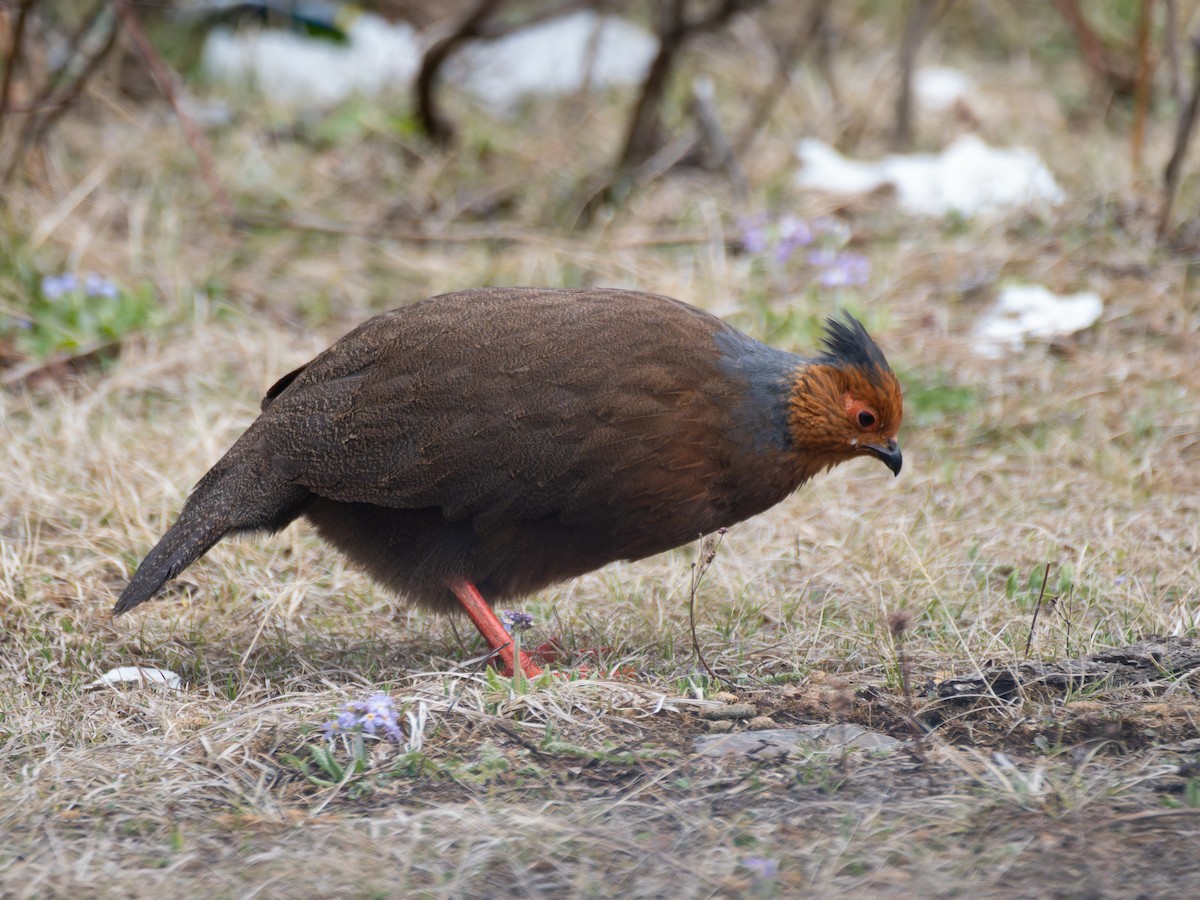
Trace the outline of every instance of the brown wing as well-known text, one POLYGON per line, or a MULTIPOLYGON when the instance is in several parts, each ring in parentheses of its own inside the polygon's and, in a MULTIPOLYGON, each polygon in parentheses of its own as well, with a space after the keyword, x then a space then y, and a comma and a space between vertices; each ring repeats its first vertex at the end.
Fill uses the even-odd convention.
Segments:
POLYGON ((728 450, 722 444, 719 409, 735 402, 729 380, 719 376, 712 336, 720 321, 668 298, 620 291, 539 291, 527 289, 490 289, 440 297, 372 319, 273 388, 262 418, 262 445, 275 472, 325 498, 400 508, 440 507, 450 520, 472 518, 480 534, 508 524, 554 515, 564 521, 595 519, 603 509, 619 508, 646 526, 696 508, 696 530, 704 530, 703 512, 721 504, 721 479, 728 450))

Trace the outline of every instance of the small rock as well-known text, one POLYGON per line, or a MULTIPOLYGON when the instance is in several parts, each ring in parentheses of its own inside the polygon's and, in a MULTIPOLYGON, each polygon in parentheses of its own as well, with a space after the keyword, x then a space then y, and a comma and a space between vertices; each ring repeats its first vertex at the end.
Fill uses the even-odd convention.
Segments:
POLYGON ((729 732, 733 729, 734 725, 733 721, 729 720, 716 720, 708 722, 708 731, 711 733, 725 733, 729 732))
POLYGON ((777 724, 770 716, 762 715, 750 719, 746 726, 752 731, 759 731, 776 728, 777 724))
POLYGON ((695 747, 698 754, 719 757, 729 754, 749 757, 757 760, 772 759, 798 752, 810 752, 815 749, 835 750, 844 748, 873 751, 889 751, 899 746, 901 742, 891 736, 849 724, 833 725, 812 725, 789 728, 774 728, 736 733, 702 735, 695 738, 695 747))
POLYGON ((728 719, 732 720, 753 718, 758 712, 754 705, 746 703, 733 703, 720 706, 703 709, 700 714, 702 718, 713 720, 728 719))

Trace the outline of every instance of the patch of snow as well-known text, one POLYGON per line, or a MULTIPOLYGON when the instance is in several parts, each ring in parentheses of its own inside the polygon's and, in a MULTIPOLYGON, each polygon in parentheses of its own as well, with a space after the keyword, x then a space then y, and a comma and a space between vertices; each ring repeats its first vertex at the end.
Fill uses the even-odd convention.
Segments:
POLYGON ((330 107, 356 94, 372 95, 389 88, 407 90, 418 70, 423 51, 414 28, 402 22, 394 24, 368 13, 358 14, 346 30, 349 43, 341 44, 276 29, 213 30, 204 45, 203 66, 213 78, 236 86, 250 81, 271 100, 287 106, 330 107))
POLYGON ((125 683, 137 683, 143 685, 153 685, 175 690, 182 688, 180 676, 169 670, 151 667, 131 666, 123 666, 112 669, 94 681, 85 686, 89 689, 112 686, 125 683))
POLYGON ((968 98, 973 93, 974 83, 969 76, 959 70, 947 67, 926 67, 915 71, 913 79, 913 90, 917 100, 918 108, 936 112, 944 111, 954 106, 958 101, 968 98))
POLYGON ((1101 298, 1092 291, 1060 297, 1040 285, 1011 285, 1002 289, 996 303, 978 322, 974 330, 973 346, 976 352, 987 358, 998 358, 1006 352, 1016 352, 1022 349, 1027 338, 1051 338, 1075 333, 1094 324, 1102 314, 1103 304, 1101 298))
POLYGON ((1028 206, 1048 207, 1064 201, 1065 194, 1036 154, 1024 148, 991 148, 976 135, 965 135, 955 140, 940 154, 889 155, 879 162, 849 160, 824 143, 811 138, 800 141, 795 152, 803 165, 796 177, 798 186, 843 194, 865 193, 890 183, 895 188, 901 207, 914 214, 936 216, 954 212, 968 217, 1028 206))
POLYGON ((627 19, 583 11, 521 30, 494 42, 472 43, 447 66, 449 77, 484 103, 503 113, 510 110, 529 94, 560 95, 578 91, 587 83, 597 90, 642 81, 658 49, 658 41, 652 34, 627 19))
MULTIPOLYGON (((421 36, 405 23, 392 24, 369 13, 358 14, 347 29, 348 43, 340 44, 291 32, 271 29, 213 30, 205 43, 202 65, 212 78, 237 86, 252 81, 269 99, 286 106, 327 108, 355 95, 375 95, 386 89, 409 90, 421 64, 424 48, 421 36)), ((642 81, 658 49, 658 41, 651 33, 625 18, 580 12, 527 28, 492 42, 470 42, 445 65, 445 78, 498 112, 506 113, 528 94, 564 94, 580 90, 586 84, 599 89, 642 81)))

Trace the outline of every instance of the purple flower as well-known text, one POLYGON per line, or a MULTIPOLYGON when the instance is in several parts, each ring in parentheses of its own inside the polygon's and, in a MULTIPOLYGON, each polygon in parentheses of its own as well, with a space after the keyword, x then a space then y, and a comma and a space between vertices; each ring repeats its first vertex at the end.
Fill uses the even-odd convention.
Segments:
POLYGON ((46 299, 55 300, 78 289, 78 281, 73 273, 65 273, 58 276, 44 276, 41 283, 41 292, 46 299))
POLYGON ((741 859, 741 864, 752 872, 757 879, 772 880, 778 875, 779 860, 757 856, 748 856, 741 859))
POLYGON ((813 230, 822 237, 831 238, 830 242, 839 246, 844 246, 850 238, 851 231, 848 225, 842 220, 832 216, 821 216, 814 220, 812 224, 813 230))
POLYGON ((116 284, 104 278, 93 272, 88 272, 84 280, 84 292, 89 297, 101 297, 114 300, 119 294, 119 290, 116 284))
POLYGON ((526 631, 533 627, 534 621, 532 614, 518 611, 503 611, 500 616, 501 622, 505 628, 509 633, 526 631))
POLYGON ((347 703, 344 710, 333 720, 324 724, 322 731, 331 739, 339 735, 354 732, 377 736, 381 733, 389 739, 399 742, 403 740, 403 732, 397 720, 395 706, 390 697, 380 692, 372 695, 365 701, 354 701, 347 703))
POLYGON ((767 227, 767 218, 761 215, 752 218, 742 220, 741 224, 742 232, 740 240, 743 248, 746 252, 755 255, 762 253, 766 250, 770 242, 770 238, 767 227))
POLYGON ((831 251, 817 251, 810 255, 810 263, 819 270, 818 279, 822 285, 829 287, 856 286, 866 284, 869 279, 870 266, 868 260, 859 253, 835 253, 831 251))
POLYGON ((785 262, 797 248, 810 246, 814 239, 814 231, 805 220, 789 215, 785 215, 778 220, 778 234, 779 238, 775 253, 776 259, 780 262, 785 262))

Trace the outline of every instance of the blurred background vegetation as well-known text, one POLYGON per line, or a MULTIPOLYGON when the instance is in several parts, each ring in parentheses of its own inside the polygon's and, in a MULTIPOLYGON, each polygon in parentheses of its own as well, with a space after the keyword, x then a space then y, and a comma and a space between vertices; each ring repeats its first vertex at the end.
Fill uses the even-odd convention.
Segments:
MULTIPOLYGON (((1193 178, 1181 164, 1182 199, 1171 219, 1162 175, 1174 133, 1189 112, 1195 3, 1147 0, 988 3, 945 0, 900 3, 773 0, 544 0, 396 0, 343 4, 13 0, 0 7, 4 113, 0 123, 0 362, 15 381, 52 360, 105 358, 129 338, 234 310, 310 327, 342 322, 433 292, 511 280, 544 284, 639 283, 635 261, 613 268, 610 254, 656 256, 690 267, 714 248, 751 260, 740 283, 743 325, 775 340, 803 341, 824 305, 813 267, 776 250, 788 217, 833 216, 840 226, 829 249, 907 252, 931 236, 971 234, 962 216, 950 214, 922 230, 879 203, 823 203, 795 184, 794 140, 816 134, 847 155, 875 158, 892 150, 936 150, 965 130, 1002 145, 1016 139, 1040 149, 1084 216, 1110 218, 1145 247, 1189 254, 1195 243, 1193 178), (583 12, 623 17, 643 31, 653 60, 606 90, 589 83, 553 94, 515 91, 502 105, 469 85, 472 50, 583 12), (412 35, 412 56, 332 101, 291 97, 262 78, 215 73, 210 44, 263 28, 340 48, 360 70, 380 64, 361 40, 368 20, 412 35), (991 96, 922 112, 913 97, 914 73, 933 65, 964 69, 991 96), (1117 168, 1098 160, 1100 147, 1125 146, 1117 168), (529 257, 524 248, 559 241, 559 253, 529 257)), ((887 262, 873 259, 871 287, 825 286, 837 302, 867 308, 887 286, 887 262)), ((987 287, 1000 272, 953 272, 955 296, 987 287)), ((1031 213, 1012 226, 1033 234, 1049 224, 1031 213)))

